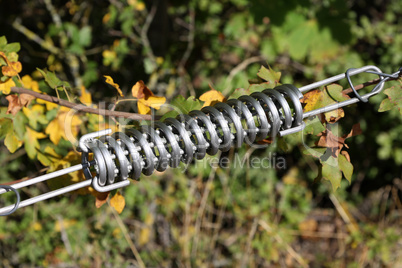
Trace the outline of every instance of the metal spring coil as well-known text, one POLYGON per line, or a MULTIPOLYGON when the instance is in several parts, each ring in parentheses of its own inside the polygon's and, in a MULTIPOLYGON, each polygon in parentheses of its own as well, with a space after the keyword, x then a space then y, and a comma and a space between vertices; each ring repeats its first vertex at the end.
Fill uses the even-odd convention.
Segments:
POLYGON ((152 126, 142 126, 141 130, 129 129, 125 133, 117 132, 110 136, 103 136, 98 139, 94 139, 87 142, 88 149, 93 152, 95 163, 94 168, 96 172, 96 178, 92 177, 87 154, 83 154, 83 163, 88 163, 84 169, 84 173, 88 179, 96 179, 96 184, 101 187, 113 184, 115 180, 122 181, 132 178, 138 180, 141 174, 150 175, 156 170, 163 171, 169 166, 175 168, 182 162, 188 164, 194 159, 203 159, 207 153, 214 156, 219 150, 223 152, 229 151, 232 146, 239 147, 244 143, 250 144, 268 137, 272 139, 290 129, 300 127, 303 123, 303 111, 300 100, 304 96, 294 85, 282 85, 274 88, 242 96, 237 99, 231 99, 224 103, 220 103, 189 112, 189 114, 179 115, 175 118, 168 118, 161 122, 154 122, 152 126))

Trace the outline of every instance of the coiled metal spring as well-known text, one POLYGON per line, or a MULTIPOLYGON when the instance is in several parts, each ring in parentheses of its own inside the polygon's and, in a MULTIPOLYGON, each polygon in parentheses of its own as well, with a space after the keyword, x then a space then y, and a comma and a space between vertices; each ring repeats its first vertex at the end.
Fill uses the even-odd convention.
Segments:
POLYGON ((153 122, 148 126, 143 126, 138 129, 129 129, 125 133, 117 132, 110 136, 110 129, 84 135, 79 142, 82 153, 82 163, 77 165, 7 186, 0 184, 0 195, 11 190, 16 194, 18 200, 15 204, 0 208, 0 216, 8 215, 14 212, 18 207, 24 207, 49 198, 85 187, 91 186, 100 192, 106 192, 130 185, 128 178, 138 180, 141 174, 150 175, 155 171, 164 171, 169 167, 177 167, 181 162, 188 164, 194 159, 202 159, 207 154, 214 155, 220 150, 224 152, 228 151, 232 146, 239 147, 244 143, 252 144, 260 140, 268 138, 273 140, 277 136, 282 136, 300 131, 306 126, 302 119, 341 108, 361 101, 365 102, 371 97, 381 92, 386 81, 400 78, 402 74, 402 68, 392 74, 383 73, 377 66, 365 66, 357 69, 349 69, 344 73, 298 88, 291 85, 283 85, 260 92, 253 93, 249 96, 242 96, 237 99, 231 99, 224 103, 218 103, 213 106, 204 107, 201 111, 192 111, 187 114, 182 114, 174 118, 168 118, 162 122, 153 122), (336 82, 346 77, 355 97, 304 113, 300 101, 302 93, 324 85, 336 82), (86 180, 21 201, 17 189, 47 180, 83 169, 86 180), (350 77, 363 72, 379 75, 377 85, 368 93, 362 96, 358 94, 351 81, 350 77), (89 160, 89 155, 92 151, 94 160, 89 160))
MULTIPOLYGON (((92 178, 89 167, 85 168, 86 178, 96 180, 95 186, 97 191, 105 191, 104 186, 111 185, 117 180, 122 181, 132 178, 138 180, 141 174, 150 175, 155 171, 165 171, 168 166, 175 168, 181 162, 188 164, 194 159, 203 159, 206 154, 214 155, 220 150, 224 152, 229 151, 232 146, 239 147, 244 143, 250 144, 268 137, 273 139, 277 136, 299 131, 304 126, 303 119, 303 110, 300 101, 303 95, 294 85, 282 85, 275 88, 253 93, 249 96, 245 95, 235 99, 231 99, 224 103, 220 103, 184 114, 179 115, 175 118, 168 118, 161 122, 155 122, 153 126, 143 126, 140 130, 130 129, 124 133, 118 132, 110 136, 103 136, 98 139, 93 139, 87 142, 87 146, 94 154, 96 178, 92 178)), ((83 154, 83 162, 87 162, 87 154, 83 154)))

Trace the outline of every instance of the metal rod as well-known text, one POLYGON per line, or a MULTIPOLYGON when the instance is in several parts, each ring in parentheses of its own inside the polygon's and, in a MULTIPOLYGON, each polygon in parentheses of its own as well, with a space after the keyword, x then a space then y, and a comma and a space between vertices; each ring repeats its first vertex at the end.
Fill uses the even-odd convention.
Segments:
MULTIPOLYGON (((44 200, 73 191, 81 188, 90 186, 92 182, 92 181, 88 180, 84 180, 86 181, 79 182, 47 193, 24 200, 19 203, 18 208, 24 207, 44 200)), ((14 208, 14 205, 9 205, 9 206, 1 208, 0 209, 0 214, 2 214, 7 212, 14 208)))
MULTIPOLYGON (((77 164, 79 165, 71 166, 71 167, 60 170, 50 173, 34 178, 23 181, 12 185, 13 188, 18 189, 28 186, 54 178, 73 172, 77 171, 82 170, 82 164, 77 164)), ((0 189, 0 194, 2 194, 6 192, 6 190, 2 189, 0 189)))
MULTIPOLYGON (((330 84, 340 80, 346 78, 346 75, 347 74, 343 73, 338 75, 316 82, 299 88, 300 92, 306 92, 324 85, 330 84)), ((382 72, 378 67, 372 65, 368 65, 360 68, 355 69, 350 71, 349 74, 351 76, 364 72, 371 70, 373 70, 379 73, 383 73, 382 72)), ((383 87, 383 83, 379 90, 380 91, 381 91, 383 87)))

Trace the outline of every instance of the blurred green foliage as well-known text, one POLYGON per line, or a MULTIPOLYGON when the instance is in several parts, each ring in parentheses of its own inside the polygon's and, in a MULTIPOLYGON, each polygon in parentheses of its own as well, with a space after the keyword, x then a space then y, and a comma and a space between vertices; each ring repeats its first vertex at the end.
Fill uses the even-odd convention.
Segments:
MULTIPOLYGON (((210 163, 219 161, 217 157, 195 162, 184 171, 184 167, 147 177, 125 189, 126 209, 119 216, 108 205, 96 210, 93 196, 71 194, 19 210, 10 217, 0 217, 0 265, 5 266, 125 266, 143 264, 150 266, 307 266, 401 266, 401 190, 402 140, 401 115, 396 108, 384 113, 376 112, 387 95, 381 94, 370 100, 370 104, 360 104, 345 109, 345 116, 337 126, 341 134, 347 134, 354 123, 360 123, 363 134, 348 140, 349 152, 354 168, 351 185, 344 179, 335 195, 327 182, 315 183, 321 167, 317 161, 304 155, 300 146, 301 134, 287 136, 284 141, 266 149, 255 150, 245 147, 224 156, 234 161, 251 161, 255 159, 285 159, 286 168, 253 168, 237 165, 221 168, 210 163)), ((0 1, 0 23, 2 31, 9 41, 20 43, 19 61, 23 63, 23 73, 39 78, 36 68, 47 69, 71 85, 72 94, 78 96, 81 85, 86 86, 96 101, 110 101, 114 94, 102 81, 103 75, 112 75, 126 93, 136 81, 143 80, 155 94, 167 96, 168 102, 187 102, 214 87, 227 96, 245 91, 263 63, 268 64, 273 70, 282 72, 281 82, 300 86, 343 72, 349 68, 372 64, 377 65, 385 72, 395 72, 402 64, 402 7, 399 0, 375 1, 304 0, 300 1, 225 0, 157 1, 80 1, 55 2, 45 1, 0 1)), ((0 183, 38 174, 43 166, 27 157, 22 149, 11 155, 3 145, 0 156, 0 183)), ((42 184, 38 189, 26 189, 22 196, 27 197, 49 190, 42 184)), ((70 145, 61 143, 59 153, 65 156, 70 145)), ((370 80, 375 76, 363 75, 355 83, 370 80)), ((133 112, 134 107, 121 105, 119 109, 133 112)), ((5 200, 11 203, 14 197, 8 194, 5 200)), ((386 87, 398 86, 398 82, 391 82, 386 87)), ((56 118, 56 110, 47 119, 56 118)), ((7 102, 1 97, 2 106, 7 102)))

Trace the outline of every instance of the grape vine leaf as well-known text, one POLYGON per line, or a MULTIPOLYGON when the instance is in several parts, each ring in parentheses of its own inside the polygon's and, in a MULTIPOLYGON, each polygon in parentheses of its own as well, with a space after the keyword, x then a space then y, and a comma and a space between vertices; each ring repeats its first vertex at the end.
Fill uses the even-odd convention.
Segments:
POLYGON ((70 84, 68 82, 60 80, 56 75, 54 72, 46 71, 48 70, 43 70, 39 68, 36 68, 42 75, 44 77, 45 81, 51 88, 60 90, 61 91, 63 90, 63 86, 65 88, 70 88, 70 84))
POLYGON ((172 118, 176 117, 179 113, 186 114, 193 110, 197 110, 201 109, 202 105, 200 101, 193 96, 190 96, 190 97, 186 99, 181 95, 179 95, 171 102, 170 106, 175 108, 173 110, 164 114, 160 120, 162 121, 166 118, 172 118))
POLYGON ((267 81, 268 84, 271 84, 272 88, 273 87, 280 83, 279 82, 281 77, 281 72, 276 72, 269 67, 268 70, 265 66, 261 66, 261 67, 257 74, 260 78, 266 81, 267 81))
POLYGON ((400 86, 393 86, 389 88, 384 90, 384 92, 388 97, 389 98, 383 100, 381 103, 378 111, 381 112, 387 111, 395 107, 399 110, 399 111, 402 116, 402 81, 400 86))

